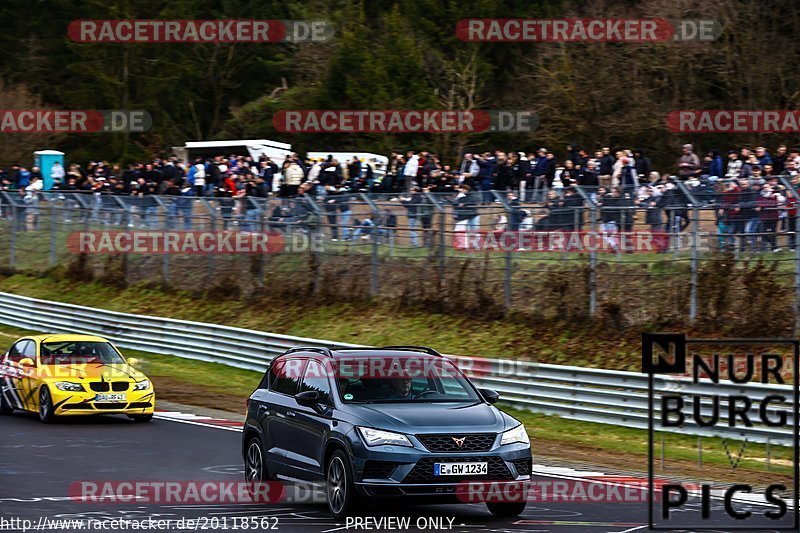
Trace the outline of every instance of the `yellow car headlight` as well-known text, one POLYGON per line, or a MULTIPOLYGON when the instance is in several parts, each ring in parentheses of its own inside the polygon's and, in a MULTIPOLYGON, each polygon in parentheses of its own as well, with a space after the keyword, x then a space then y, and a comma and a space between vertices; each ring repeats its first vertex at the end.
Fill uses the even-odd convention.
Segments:
POLYGON ((136 391, 141 390, 146 390, 150 388, 151 384, 149 380, 144 380, 139 382, 138 382, 134 385, 134 389, 132 389, 136 391))
POLYGON ((85 390, 82 385, 78 383, 68 382, 57 382, 54 384, 60 391, 81 392, 85 390))

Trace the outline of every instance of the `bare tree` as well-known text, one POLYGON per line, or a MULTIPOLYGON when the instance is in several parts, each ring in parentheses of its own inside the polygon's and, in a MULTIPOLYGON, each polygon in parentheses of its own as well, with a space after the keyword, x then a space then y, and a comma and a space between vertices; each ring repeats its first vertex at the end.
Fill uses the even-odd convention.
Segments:
MULTIPOLYGON (((21 133, 1 132, 2 140, 0 144, 0 165, 10 165, 18 162, 29 161, 32 156, 32 152, 39 149, 55 146, 58 141, 63 138, 62 134, 42 132, 21 133)), ((8 85, 0 78, 0 110, 34 110, 49 109, 44 105, 41 97, 33 93, 23 84, 8 85)))

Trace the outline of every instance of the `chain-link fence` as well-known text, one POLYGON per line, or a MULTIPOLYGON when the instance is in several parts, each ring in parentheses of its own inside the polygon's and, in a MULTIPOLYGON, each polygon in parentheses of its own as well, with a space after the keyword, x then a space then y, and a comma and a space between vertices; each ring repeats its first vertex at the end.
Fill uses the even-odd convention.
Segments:
POLYGON ((302 195, 294 198, 146 196, 138 197, 50 192, 28 195, 0 192, 0 262, 13 271, 44 272, 60 265, 72 279, 99 279, 112 284, 161 283, 178 289, 211 292, 221 298, 268 294, 337 301, 377 298, 424 306, 432 310, 501 317, 510 312, 523 314, 533 320, 594 320, 621 328, 681 321, 763 331, 766 324, 784 333, 796 327, 800 298, 797 194, 790 183, 779 179, 731 184, 720 182, 702 190, 678 182, 637 189, 572 188, 545 192, 522 203, 515 194, 497 191, 444 193, 302 195), (285 247, 276 254, 79 253, 70 244, 80 232, 115 232, 207 231, 281 234, 285 247))

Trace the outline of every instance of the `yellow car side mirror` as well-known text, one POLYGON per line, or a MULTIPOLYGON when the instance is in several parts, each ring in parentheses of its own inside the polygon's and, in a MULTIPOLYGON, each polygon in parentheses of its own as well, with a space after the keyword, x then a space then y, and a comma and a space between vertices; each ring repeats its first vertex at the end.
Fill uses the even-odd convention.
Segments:
POLYGON ((135 358, 128 358, 127 361, 128 365, 133 366, 139 364, 139 360, 135 358))
POLYGON ((35 364, 34 361, 30 358, 22 358, 19 363, 20 366, 28 367, 32 367, 36 365, 35 364))

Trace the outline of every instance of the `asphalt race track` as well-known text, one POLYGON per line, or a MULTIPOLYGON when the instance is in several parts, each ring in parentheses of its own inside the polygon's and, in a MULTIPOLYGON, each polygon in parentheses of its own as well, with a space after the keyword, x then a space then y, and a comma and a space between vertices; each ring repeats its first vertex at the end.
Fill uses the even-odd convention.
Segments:
MULTIPOLYGON (((145 519, 162 520, 199 519, 184 529, 201 530, 222 529, 222 519, 249 517, 268 520, 260 523, 281 531, 326 532, 355 530, 331 519, 321 504, 250 504, 194 505, 179 504, 103 503, 76 501, 70 498, 70 486, 77 481, 242 481, 241 434, 236 430, 157 418, 150 424, 136 424, 123 417, 66 420, 52 425, 41 424, 35 416, 18 414, 0 418, 0 516, 3 520, 28 519, 34 528, 50 530, 53 523, 41 520, 84 519, 145 519)), ((373 507, 365 512, 371 516, 409 517, 414 531, 417 518, 432 525, 427 531, 485 532, 612 532, 623 533, 648 530, 646 503, 565 503, 529 504, 523 516, 510 520, 494 520, 482 504, 373 507), (438 521, 447 526, 451 519, 453 528, 437 528, 438 521)), ((19 521, 5 529, 23 531, 19 521)), ((695 509, 685 515, 699 515, 695 509)), ((59 531, 80 530, 66 528, 59 531)))

